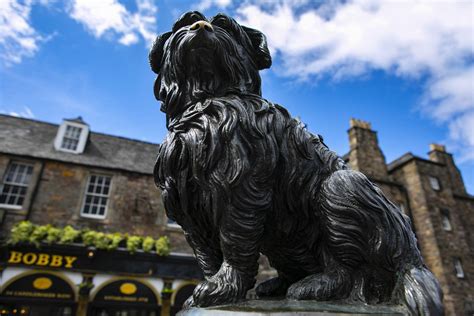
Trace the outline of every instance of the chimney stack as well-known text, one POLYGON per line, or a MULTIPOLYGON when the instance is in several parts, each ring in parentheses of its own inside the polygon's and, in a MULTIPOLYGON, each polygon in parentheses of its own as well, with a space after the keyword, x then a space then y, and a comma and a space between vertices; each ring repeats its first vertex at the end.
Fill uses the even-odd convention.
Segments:
POLYGON ((371 124, 368 122, 352 118, 350 121, 349 138, 350 144, 349 163, 352 168, 362 172, 372 178, 380 180, 388 180, 388 172, 385 158, 379 146, 378 142, 377 133, 371 129, 371 124))
POLYGON ((430 151, 428 154, 431 161, 437 162, 446 165, 449 175, 451 183, 451 187, 454 193, 462 194, 462 195, 466 194, 466 190, 464 184, 461 174, 458 168, 456 166, 452 154, 447 152, 444 145, 432 143, 430 146, 430 151))

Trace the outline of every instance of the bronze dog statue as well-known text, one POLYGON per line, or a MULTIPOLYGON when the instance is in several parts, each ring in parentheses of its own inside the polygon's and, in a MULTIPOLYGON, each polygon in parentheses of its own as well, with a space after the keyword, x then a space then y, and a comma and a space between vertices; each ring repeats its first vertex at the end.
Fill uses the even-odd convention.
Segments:
POLYGON ((259 285, 256 290, 260 297, 287 295, 291 299, 340 300, 361 301, 369 304, 385 302, 407 305, 412 314, 443 315, 441 290, 436 279, 423 263, 408 217, 384 196, 380 189, 359 172, 350 170, 340 158, 325 145, 321 137, 309 133, 301 122, 291 117, 285 109, 262 98, 259 70, 271 67, 271 59, 265 37, 261 32, 241 25, 227 15, 219 14, 208 21, 200 12, 187 12, 175 23, 172 30, 157 38, 150 53, 150 64, 157 76, 154 92, 166 115, 169 133, 160 147, 154 172, 156 184, 161 188, 167 215, 181 225, 206 278, 195 290, 186 306, 208 306, 235 302, 244 298, 255 283, 260 252, 265 254, 279 276, 259 285))

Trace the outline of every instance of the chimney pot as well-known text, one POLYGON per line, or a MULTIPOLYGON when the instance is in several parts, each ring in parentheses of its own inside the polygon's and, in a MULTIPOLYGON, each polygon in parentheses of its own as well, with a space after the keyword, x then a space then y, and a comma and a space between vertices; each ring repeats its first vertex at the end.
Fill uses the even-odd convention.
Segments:
POLYGON ((350 127, 357 127, 369 130, 371 130, 371 123, 366 121, 361 120, 353 118, 351 118, 350 121, 350 127))
POLYGON ((431 145, 430 143, 430 150, 433 151, 446 152, 446 147, 444 145, 432 143, 431 145))

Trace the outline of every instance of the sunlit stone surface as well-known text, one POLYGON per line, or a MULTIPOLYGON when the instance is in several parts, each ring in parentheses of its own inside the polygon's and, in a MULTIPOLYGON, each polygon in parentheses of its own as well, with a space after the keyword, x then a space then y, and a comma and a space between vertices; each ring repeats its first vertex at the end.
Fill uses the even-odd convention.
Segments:
POLYGON ((253 300, 236 304, 205 308, 193 308, 180 312, 178 316, 215 316, 219 315, 226 316, 241 316, 273 315, 284 316, 289 315, 308 316, 312 316, 358 315, 409 315, 407 311, 403 307, 395 306, 380 305, 350 304, 338 302, 323 302, 307 301, 285 300, 253 300))

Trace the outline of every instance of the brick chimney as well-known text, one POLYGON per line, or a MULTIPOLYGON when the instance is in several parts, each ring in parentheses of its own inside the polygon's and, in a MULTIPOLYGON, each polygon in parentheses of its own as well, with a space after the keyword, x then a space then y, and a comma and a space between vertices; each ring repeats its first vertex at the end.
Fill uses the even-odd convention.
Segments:
POLYGON ((386 161, 378 143, 377 133, 371 129, 371 123, 352 118, 350 121, 350 128, 348 132, 350 145, 349 160, 350 166, 354 169, 362 172, 372 178, 382 180, 388 180, 388 175, 386 161))
POLYGON ((435 144, 430 144, 430 149, 429 156, 430 160, 436 162, 441 163, 446 165, 451 183, 451 188, 454 193, 462 194, 466 194, 466 190, 464 184, 461 174, 459 170, 455 164, 452 154, 447 152, 445 145, 435 144))

